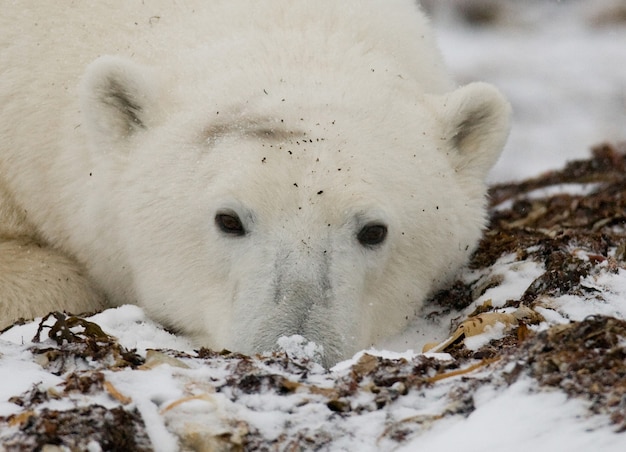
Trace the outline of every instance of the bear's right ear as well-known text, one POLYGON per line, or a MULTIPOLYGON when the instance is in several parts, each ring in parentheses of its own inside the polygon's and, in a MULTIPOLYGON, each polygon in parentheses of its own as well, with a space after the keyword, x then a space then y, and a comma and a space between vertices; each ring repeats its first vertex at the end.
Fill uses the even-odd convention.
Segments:
POLYGON ((158 98, 159 84, 155 75, 150 69, 125 58, 110 56, 102 56, 89 65, 82 81, 80 97, 83 122, 88 137, 97 149, 113 150, 124 146, 125 142, 137 132, 150 126, 156 112, 156 102, 158 98))
POLYGON ((443 129, 442 140, 447 142, 453 151, 449 155, 456 170, 461 174, 465 174, 483 179, 499 157, 509 133, 511 107, 502 94, 494 87, 488 84, 477 82, 464 86, 442 96, 435 96, 431 98, 443 129))

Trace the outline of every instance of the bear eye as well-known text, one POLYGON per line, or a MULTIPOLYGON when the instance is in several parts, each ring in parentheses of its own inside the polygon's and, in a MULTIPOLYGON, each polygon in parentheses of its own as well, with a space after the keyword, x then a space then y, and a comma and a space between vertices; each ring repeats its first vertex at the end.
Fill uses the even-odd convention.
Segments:
POLYGON ((230 235, 241 236, 245 235, 246 232, 239 217, 236 213, 232 212, 222 212, 216 214, 215 219, 216 224, 221 231, 225 233, 230 235))
POLYGON ((385 240, 387 233, 387 227, 382 224, 375 223, 373 224, 369 224, 363 227, 357 235, 357 238, 360 244, 364 246, 375 246, 381 244, 385 240))

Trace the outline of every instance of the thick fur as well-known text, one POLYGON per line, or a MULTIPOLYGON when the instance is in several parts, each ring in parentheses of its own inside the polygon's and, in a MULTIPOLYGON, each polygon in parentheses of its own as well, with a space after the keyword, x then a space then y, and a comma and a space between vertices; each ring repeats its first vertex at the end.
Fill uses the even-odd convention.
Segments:
POLYGON ((44 313, 61 309, 77 313, 104 308, 106 305, 104 295, 93 283, 82 266, 69 256, 59 250, 52 249, 41 240, 37 231, 29 222, 24 212, 16 207, 0 179, 0 330, 20 318, 28 319, 44 313))
MULTIPOLYGON (((23 233, 5 236, 10 253, 0 253, 0 305, 11 305, 3 321, 46 313, 51 307, 85 311, 100 307, 102 288, 110 305, 137 303, 158 320, 191 335, 204 345, 253 352, 273 349, 281 335, 300 334, 324 347, 324 364, 330 364, 386 336, 401 330, 428 294, 445 282, 467 259, 480 236, 485 219, 483 180, 502 149, 508 130, 509 106, 495 88, 479 83, 456 89, 444 67, 427 22, 413 0, 222 0, 86 2, 28 0, 5 5, 0 19, 0 175, 12 210, 22 215, 23 233), (388 237, 378 245, 362 245, 357 236, 367 224, 385 225, 388 237), (49 298, 45 272, 78 275, 62 297, 57 287, 49 298), (220 212, 240 217, 244 234, 225 233, 214 220, 220 212), (47 271, 36 270, 40 262, 49 262, 47 271), (81 279, 83 265, 91 281, 81 279)), ((3 223, 12 215, 2 210, 3 223)))

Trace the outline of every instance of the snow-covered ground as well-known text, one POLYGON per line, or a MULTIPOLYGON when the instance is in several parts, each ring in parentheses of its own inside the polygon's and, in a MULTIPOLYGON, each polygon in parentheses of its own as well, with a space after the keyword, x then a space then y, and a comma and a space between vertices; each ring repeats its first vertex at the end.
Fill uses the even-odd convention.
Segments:
MULTIPOLYGON (((626 450, 626 433, 617 433, 606 415, 590 415, 588 403, 554 389, 540 388, 532 377, 522 377, 512 384, 481 385, 472 395, 473 410, 467 417, 451 406, 450 395, 480 382, 495 371, 489 363, 465 374, 436 381, 427 388, 414 389, 381 409, 367 408, 376 402, 367 389, 359 390, 351 403, 364 407, 358 415, 341 415, 327 407, 334 383, 354 377, 354 366, 368 362, 361 355, 338 365, 330 374, 315 366, 308 367, 305 389, 280 396, 271 391, 240 395, 236 404, 228 394, 214 391, 228 379, 228 363, 214 360, 211 367, 183 356, 143 370, 104 371, 104 377, 115 390, 49 400, 39 407, 62 410, 93 403, 109 408, 122 405, 139 409, 154 449, 166 452, 178 449, 175 433, 187 428, 203 428, 212 435, 235 431, 239 419, 269 439, 301 429, 311 435, 329 435, 328 450, 527 451, 587 451, 620 452, 626 450), (396 441, 398 424, 410 426, 403 441, 396 441), (445 416, 453 408, 460 414, 445 416)), ((450 8, 455 2, 432 2, 440 44, 447 61, 461 83, 482 79, 498 85, 511 100, 515 113, 511 138, 504 154, 491 176, 492 181, 526 178, 563 165, 566 159, 587 157, 590 146, 601 141, 626 141, 626 20, 615 20, 619 6, 626 8, 623 1, 538 1, 508 2, 493 25, 477 28, 457 19, 450 8)), ((405 334, 378 345, 382 352, 368 351, 372 354, 421 362, 419 353, 426 342, 442 342, 450 333, 452 319, 465 316, 489 298, 496 305, 519 297, 542 271, 541 264, 504 258, 490 270, 501 283, 489 289, 463 312, 453 312, 435 322, 419 318, 405 334)), ((11 399, 35 388, 52 395, 67 376, 51 373, 29 351, 38 326, 36 321, 0 334, 0 418, 25 411, 11 399)), ((569 295, 556 299, 541 312, 545 321, 535 329, 582 319, 591 314, 604 314, 626 320, 626 269, 588 279, 587 283, 605 296, 599 300, 569 295)), ((106 311, 91 318, 123 345, 145 357, 148 349, 171 349, 193 353, 193 346, 183 338, 175 337, 147 319, 138 307, 127 306, 106 311)), ((475 347, 503 333, 501 323, 472 339, 475 347)), ((22 428, 19 419, 0 433, 0 442, 22 428)), ((291 354, 307 352, 288 342, 285 346, 291 354)), ((451 359, 446 353, 432 355, 443 363, 451 359)), ((468 271, 463 277, 468 280, 485 276, 468 271)), ((280 374, 278 366, 263 370, 280 374)), ((89 450, 101 450, 94 442, 89 450)))
MULTIPOLYGON (((169 452, 180 450, 180 440, 191 450, 230 450, 243 442, 252 450, 306 450, 308 446, 317 450, 367 451, 516 451, 623 452, 626 437, 602 410, 593 415, 588 400, 568 396, 559 389, 542 387, 529 375, 522 375, 511 384, 506 377, 514 373, 516 360, 486 360, 458 366, 449 354, 367 350, 327 371, 306 360, 307 348, 294 337, 284 341, 284 348, 295 363, 304 358, 300 366, 279 359, 249 359, 241 356, 200 358, 185 339, 171 335, 149 320, 137 306, 122 306, 91 317, 106 333, 116 337, 126 349, 134 349, 147 360, 140 368, 111 370, 97 361, 57 357, 57 347, 50 338, 36 344, 31 341, 37 332, 37 322, 13 328, 0 336, 0 445, 12 445, 5 450, 32 450, 15 448, 15 438, 33 422, 28 418, 44 409, 62 411, 97 405, 110 409, 121 406, 128 410, 137 410, 145 423, 145 434, 156 451, 169 452), (68 389, 76 374, 87 381, 68 389), (397 379, 396 383, 377 382, 382 378, 397 379), (390 361, 378 361, 371 356, 382 356, 390 361), (152 352, 148 349, 162 349, 166 352, 152 352)), ((582 320, 591 313, 609 314, 626 320, 626 268, 612 274, 605 268, 582 284, 596 288, 603 297, 556 297, 537 310, 545 320, 531 329, 536 332, 574 320, 582 320)), ((488 300, 496 307, 518 297, 543 270, 538 264, 505 256, 486 273, 466 272, 467 280, 490 279, 502 274, 501 284, 488 290, 463 312, 454 312, 435 321, 416 322, 413 327, 447 332, 454 317, 463 317, 488 300)), ((466 347, 476 349, 505 335, 506 325, 498 322, 465 340, 466 347)), ((108 450, 92 440, 89 451, 108 450)), ((515 310, 498 308, 498 316, 515 310)), ((409 343, 412 337, 409 332, 400 339, 409 343)))

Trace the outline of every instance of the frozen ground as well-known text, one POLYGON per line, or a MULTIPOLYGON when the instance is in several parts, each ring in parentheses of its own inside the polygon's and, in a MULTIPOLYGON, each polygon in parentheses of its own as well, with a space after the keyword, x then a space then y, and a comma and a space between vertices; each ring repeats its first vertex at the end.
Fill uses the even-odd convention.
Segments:
MULTIPOLYGON (((191 343, 169 334, 146 318, 140 308, 129 306, 108 310, 90 319, 145 359, 148 349, 175 349, 191 355, 157 354, 156 363, 141 370, 102 370, 104 380, 112 385, 107 389, 59 395, 71 369, 78 372, 98 368, 94 362, 63 364, 65 372, 57 375, 30 351, 38 323, 16 327, 0 336, 0 418, 14 420, 0 425, 0 446, 27 425, 27 413, 39 413, 42 409, 63 410, 97 403, 107 408, 121 406, 138 410, 146 424, 146 432, 156 451, 176 451, 179 437, 187 439, 189 448, 200 450, 216 437, 236 445, 238 434, 253 430, 261 437, 275 441, 276 450, 289 449, 289 438, 300 438, 299 446, 325 443, 327 450, 529 451, 587 451, 620 452, 626 450, 626 433, 618 433, 606 414, 590 414, 589 401, 569 397, 561 390, 540 387, 533 378, 524 375, 511 385, 503 382, 512 365, 484 362, 472 372, 469 364, 463 364, 466 373, 454 377, 450 354, 440 353, 431 355, 447 377, 406 391, 398 385, 385 388, 385 405, 378 409, 376 397, 362 380, 351 389, 350 412, 343 412, 342 398, 335 388, 367 373, 368 358, 358 355, 327 373, 310 363, 304 365, 306 375, 267 361, 250 363, 244 360, 212 358, 210 366, 193 354, 191 343), (246 366, 261 375, 277 375, 298 382, 298 387, 279 385, 287 395, 276 391, 276 376, 258 391, 247 393, 240 380, 233 388, 228 376, 246 366), (29 394, 47 394, 48 399, 29 406, 20 406, 13 397, 29 394), (454 399, 453 394, 471 394, 471 398, 454 399)), ((507 5, 492 25, 478 29, 455 18, 448 2, 438 2, 434 7, 441 48, 461 83, 482 79, 498 85, 509 96, 515 111, 513 130, 504 155, 492 174, 492 181, 520 179, 562 166, 566 159, 587 156, 589 146, 598 142, 626 140, 626 24, 605 15, 623 1, 500 2, 507 5)), ((504 258, 489 270, 500 283, 486 290, 469 308, 441 316, 437 322, 418 320, 407 333, 378 346, 388 351, 368 353, 422 365, 420 351, 425 343, 443 341, 449 334, 452 320, 463 317, 489 298, 495 306, 519 297, 543 270, 539 263, 504 258)), ((603 295, 599 298, 567 295, 540 309, 544 321, 533 327, 536 331, 598 313, 626 320, 626 269, 602 272, 584 283, 603 295)), ((497 322, 465 344, 476 348, 504 334, 505 324, 497 322)), ((284 344, 290 355, 307 353, 292 341, 284 344)), ((467 271, 463 276, 467 281, 486 276, 467 271)), ((55 347, 49 339, 36 347, 55 347)), ((98 451, 101 446, 92 441, 89 450, 98 451)), ((426 379, 438 374, 429 366, 426 379)))

